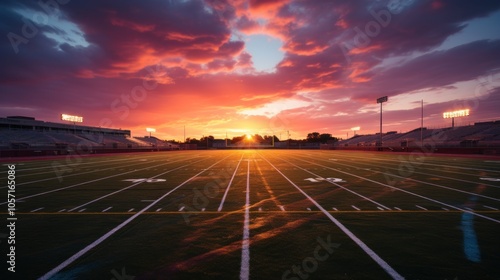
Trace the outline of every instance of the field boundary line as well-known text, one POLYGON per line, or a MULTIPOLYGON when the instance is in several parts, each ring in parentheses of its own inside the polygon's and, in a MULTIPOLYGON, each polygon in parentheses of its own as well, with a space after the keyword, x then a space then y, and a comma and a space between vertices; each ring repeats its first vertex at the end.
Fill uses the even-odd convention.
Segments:
POLYGON ((479 214, 473 211, 469 211, 437 200, 415 193, 399 188, 395 187, 376 181, 363 177, 350 173, 346 172, 333 168, 323 165, 308 161, 301 159, 299 159, 299 160, 310 163, 316 165, 345 174, 351 176, 367 181, 383 186, 403 192, 414 196, 419 197, 432 202, 451 208, 461 211, 465 213, 469 213, 488 220, 498 223, 500 223, 500 220, 495 219, 490 217, 479 214))
POLYGON ((208 170, 217 164, 229 157, 229 155, 206 168, 188 179, 163 195, 150 204, 145 207, 123 222, 78 252, 70 257, 54 268, 39 278, 37 280, 48 280, 59 272, 66 267, 81 257, 89 251, 98 245, 135 219, 143 213, 155 205, 173 192, 180 188, 192 180, 208 170))
POLYGON ((394 279, 400 280, 404 280, 405 278, 395 271, 392 267, 370 248, 360 239, 339 221, 335 218, 317 202, 300 188, 269 161, 265 157, 261 156, 267 162, 282 176, 300 192, 317 207, 340 229, 353 241, 366 253, 385 271, 394 279))
POLYGON ((248 280, 249 278, 250 266, 249 268, 250 258, 250 239, 249 241, 250 234, 249 230, 250 218, 250 210, 249 212, 250 206, 250 161, 248 161, 247 168, 247 172, 246 195, 245 209, 244 222, 243 232, 242 245, 241 264, 240 273, 240 280, 248 280))
POLYGON ((219 206, 218 211, 219 212, 221 211, 229 190, 232 184, 234 178, 236 174, 240 164, 243 158, 244 154, 243 153, 236 167, 230 180, 223 196, 221 202, 219 206))

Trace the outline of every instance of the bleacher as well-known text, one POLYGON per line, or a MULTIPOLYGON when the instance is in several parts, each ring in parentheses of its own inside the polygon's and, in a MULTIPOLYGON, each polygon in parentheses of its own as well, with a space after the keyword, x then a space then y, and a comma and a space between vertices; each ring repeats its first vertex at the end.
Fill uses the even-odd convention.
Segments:
POLYGON ((463 126, 451 128, 437 129, 418 128, 408 132, 403 133, 391 132, 384 133, 382 136, 382 145, 380 145, 380 134, 361 135, 357 135, 345 140, 341 140, 334 145, 337 147, 372 147, 380 146, 394 148, 418 146, 423 140, 423 144, 430 143, 435 146, 442 147, 457 147, 472 146, 476 147, 481 146, 500 146, 500 121, 479 123, 468 126, 463 126))
POLYGON ((155 150, 166 149, 178 149, 178 146, 153 137, 131 137, 129 130, 103 128, 84 126, 73 124, 64 124, 39 121, 29 117, 9 117, 5 118, 0 118, 0 156, 9 155, 17 155, 44 154, 50 155, 59 154, 66 154, 84 151, 87 153, 97 153, 127 151, 155 150))

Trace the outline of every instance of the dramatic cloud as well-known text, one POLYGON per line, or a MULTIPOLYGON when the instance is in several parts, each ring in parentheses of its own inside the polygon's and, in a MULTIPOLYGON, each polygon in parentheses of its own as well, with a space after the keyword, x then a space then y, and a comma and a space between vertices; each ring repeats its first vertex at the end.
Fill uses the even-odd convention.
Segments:
POLYGON ((7 0, 0 3, 1 26, 0 58, 4 66, 0 70, 0 109, 3 115, 25 115, 48 121, 57 121, 60 112, 83 115, 88 125, 99 125, 103 119, 111 120, 111 127, 132 129, 134 135, 142 135, 144 127, 156 127, 159 137, 181 139, 183 127, 187 126, 190 138, 210 134, 224 138, 226 133, 282 133, 289 130, 294 138, 304 138, 308 132, 317 131, 345 137, 352 127, 360 126, 363 133, 377 132, 379 108, 374 99, 387 95, 385 124, 388 130, 406 131, 418 127, 421 99, 425 104, 425 122, 430 126, 447 126, 439 113, 450 108, 469 107, 473 113, 463 124, 500 118, 498 111, 500 104, 500 35, 496 30, 500 22, 500 1, 475 2, 446 0, 315 1, 299 0, 280 1, 272 0, 101 1, 19 1, 7 0), (271 50, 263 44, 250 51, 247 47, 249 35, 259 34, 279 39, 282 43, 280 61, 271 71, 261 72, 256 68, 271 50))

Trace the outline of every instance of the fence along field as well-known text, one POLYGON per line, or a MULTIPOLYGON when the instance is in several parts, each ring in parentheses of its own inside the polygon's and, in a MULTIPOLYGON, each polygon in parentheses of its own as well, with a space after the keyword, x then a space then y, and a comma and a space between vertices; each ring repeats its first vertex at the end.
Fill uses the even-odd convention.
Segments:
MULTIPOLYGON (((17 217, 16 228, 16 277, 27 279, 101 278, 116 279, 307 279, 495 279, 500 277, 498 248, 500 228, 500 161, 493 158, 434 157, 428 154, 412 160, 406 155, 333 151, 236 150, 232 151, 189 151, 119 155, 107 157, 87 157, 68 167, 72 170, 58 177, 51 168, 55 160, 22 162, 16 164, 17 217)), ((7 181, 5 171, 2 178, 7 181)))

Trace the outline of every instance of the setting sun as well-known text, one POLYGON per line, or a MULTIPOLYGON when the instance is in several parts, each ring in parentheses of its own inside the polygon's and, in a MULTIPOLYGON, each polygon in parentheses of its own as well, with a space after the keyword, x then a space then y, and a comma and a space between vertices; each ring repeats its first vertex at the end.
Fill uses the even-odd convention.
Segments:
POLYGON ((246 135, 247 140, 252 140, 252 136, 249 134, 246 135))

